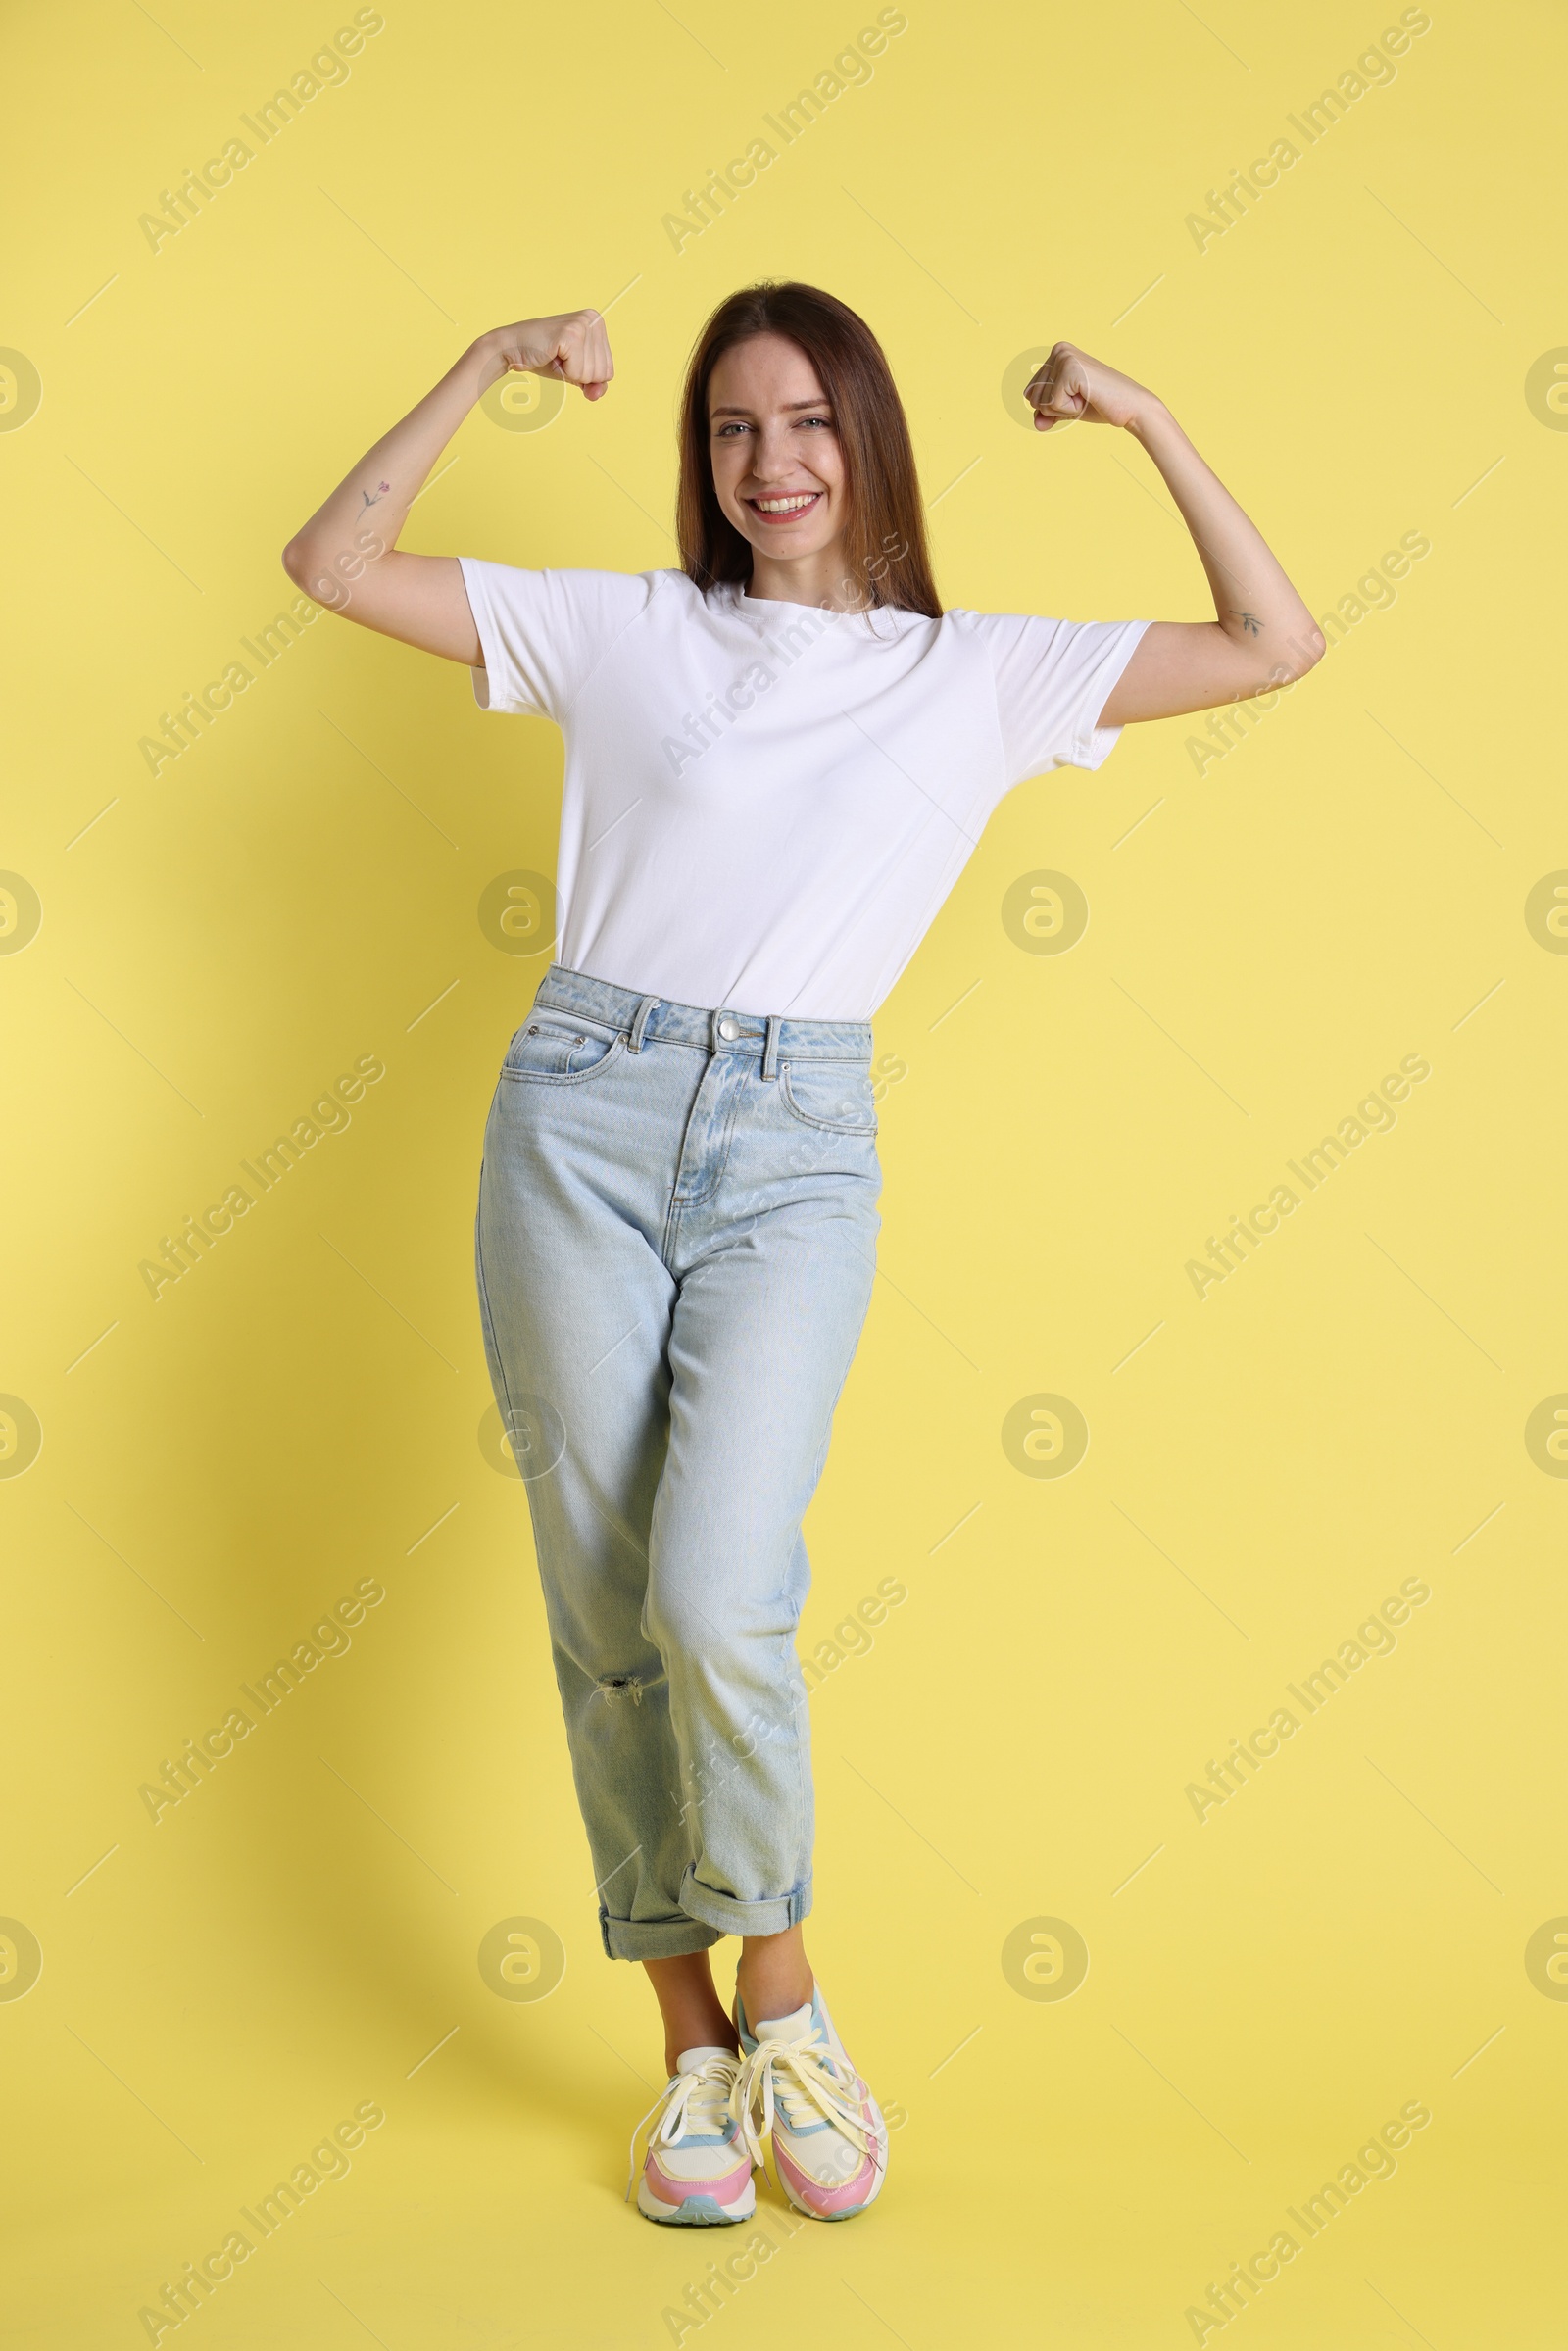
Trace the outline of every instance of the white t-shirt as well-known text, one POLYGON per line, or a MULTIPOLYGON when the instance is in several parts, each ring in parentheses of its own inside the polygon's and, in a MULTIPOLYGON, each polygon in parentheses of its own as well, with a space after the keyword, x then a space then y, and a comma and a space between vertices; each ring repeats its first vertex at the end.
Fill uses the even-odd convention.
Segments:
POLYGON ((1058 763, 1097 769, 1120 732, 1095 723, 1148 622, 1088 623, 950 610, 938 620, 891 607, 857 615, 749 596, 732 584, 702 594, 682 571, 527 570, 466 557, 459 559, 486 665, 471 672, 478 706, 494 712, 545 715, 564 729, 565 756, 558 864, 561 963, 625 988, 700 1006, 840 1021, 867 1020, 887 996, 958 877, 994 808, 1015 784, 1058 763))

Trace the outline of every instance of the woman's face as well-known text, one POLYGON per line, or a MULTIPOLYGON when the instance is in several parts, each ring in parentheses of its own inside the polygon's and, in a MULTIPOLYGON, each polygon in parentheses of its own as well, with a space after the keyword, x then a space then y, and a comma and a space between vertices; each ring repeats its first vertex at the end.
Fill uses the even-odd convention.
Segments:
POLYGON ((723 513, 757 551, 776 561, 817 557, 840 537, 848 512, 844 465, 833 413, 811 362, 800 347, 781 335, 767 331, 729 348, 714 365, 708 388, 710 439, 714 485, 723 513))

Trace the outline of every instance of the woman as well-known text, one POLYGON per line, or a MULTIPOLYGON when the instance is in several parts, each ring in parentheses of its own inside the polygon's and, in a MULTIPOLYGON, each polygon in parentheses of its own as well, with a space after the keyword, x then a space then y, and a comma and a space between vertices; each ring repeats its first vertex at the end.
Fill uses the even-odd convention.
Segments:
POLYGON ((809 1577, 800 1531, 869 1298, 879 1214, 869 1025, 1008 789, 1054 763, 1099 767, 1124 724, 1221 705, 1303 674, 1324 642, 1265 543, 1152 393, 1063 342, 1027 389, 1040 431, 1078 419, 1125 428, 1144 444, 1192 532, 1215 597, 1212 622, 1081 623, 943 609, 933 588, 908 427, 880 345, 857 314, 813 287, 754 286, 719 305, 693 351, 680 423, 679 569, 641 574, 541 570, 397 551, 408 509, 468 409, 509 369, 554 377, 601 400, 614 373, 603 319, 591 310, 492 330, 361 461, 283 553, 291 579, 347 617, 469 667, 481 709, 548 715, 566 735, 559 862, 560 951, 508 1053, 487 1125, 475 1243, 481 1313, 495 1396, 524 1475, 607 1954, 644 1964, 662 2012, 668 2082, 654 2111, 637 2204, 661 2223, 734 2223, 751 2216, 765 2137, 790 2201, 820 2220, 864 2210, 885 2178, 887 2127, 837 2035, 804 1950, 813 1831, 806 1701, 792 1638, 809 1577), (716 1994, 707 1952, 725 1934, 742 1937, 733 2017, 716 1994))

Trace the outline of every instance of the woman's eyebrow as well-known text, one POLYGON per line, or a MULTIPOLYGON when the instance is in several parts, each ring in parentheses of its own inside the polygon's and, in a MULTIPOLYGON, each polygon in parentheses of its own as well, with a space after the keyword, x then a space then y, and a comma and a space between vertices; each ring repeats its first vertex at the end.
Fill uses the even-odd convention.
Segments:
MULTIPOLYGON (((710 419, 722 416, 748 416, 756 413, 747 409, 726 405, 715 405, 710 409, 710 419)), ((812 408, 826 408, 831 406, 825 395, 816 398, 782 404, 785 409, 798 410, 812 408)))

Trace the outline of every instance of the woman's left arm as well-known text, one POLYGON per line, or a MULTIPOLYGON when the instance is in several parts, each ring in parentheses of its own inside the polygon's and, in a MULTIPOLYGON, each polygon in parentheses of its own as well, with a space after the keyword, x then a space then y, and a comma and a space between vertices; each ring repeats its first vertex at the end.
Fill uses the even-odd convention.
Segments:
POLYGON ((1077 420, 1119 425, 1143 444, 1165 482, 1199 551, 1214 599, 1217 616, 1213 622, 1155 621, 1146 631, 1100 716, 1102 726, 1170 716, 1247 698, 1298 678, 1314 665, 1326 648, 1312 615, 1256 528, 1200 455, 1162 402, 1148 390, 1068 343, 1058 342, 1026 390, 1040 431, 1077 420))

